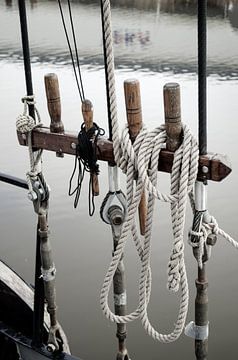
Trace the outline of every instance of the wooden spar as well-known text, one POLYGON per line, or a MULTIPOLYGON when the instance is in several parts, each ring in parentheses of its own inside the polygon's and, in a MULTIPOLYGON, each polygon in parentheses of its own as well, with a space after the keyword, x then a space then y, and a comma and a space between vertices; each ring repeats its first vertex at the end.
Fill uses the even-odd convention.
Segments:
MULTIPOLYGON (((143 125, 142 116, 141 100, 140 93, 140 85, 138 80, 134 79, 125 80, 124 85, 125 102, 126 106, 127 119, 130 136, 132 143, 134 142, 141 129, 143 125)), ((146 197, 145 191, 143 191, 140 202, 139 207, 139 215, 140 229, 141 235, 145 235, 145 227, 147 210, 146 197)))
POLYGON ((181 143, 182 137, 181 139, 182 133, 181 113, 180 98, 180 89, 179 84, 175 83, 167 83, 164 87, 163 91, 164 95, 164 104, 165 122, 167 137, 166 146, 167 150, 173 152, 177 150, 181 143))
MULTIPOLYGON (((86 131, 93 127, 93 106, 90 100, 83 100, 82 105, 82 112, 84 120, 86 131)), ((99 195, 99 185, 98 176, 95 174, 91 174, 92 178, 92 187, 94 197, 99 195)))
MULTIPOLYGON (((32 143, 34 148, 40 148, 51 151, 58 152, 62 152, 65 154, 75 155, 76 153, 75 149, 78 142, 78 134, 75 132, 71 132, 67 131, 63 134, 51 133, 48 127, 34 129, 32 132, 32 143)), ((227 157, 220 154, 208 153, 208 154, 200 156, 199 161, 198 175, 197 180, 210 180, 218 182, 226 178, 231 172, 231 166, 227 157)), ((106 161, 112 163, 114 162, 113 149, 112 142, 105 137, 100 137, 97 142, 97 156, 98 160, 106 161)), ((174 153, 163 148, 160 153, 158 168, 159 171, 170 173, 172 168, 174 153)), ((19 144, 27 147, 27 142, 26 135, 19 132, 17 133, 19 144)))
MULTIPOLYGON (((51 120, 50 127, 50 131, 53 133, 63 134, 64 132, 64 127, 63 123, 61 119, 61 104, 60 95, 59 84, 57 75, 53 73, 48 73, 50 74, 45 75, 45 89, 46 93, 48 110, 51 120)), ((57 157, 64 157, 64 154, 61 149, 55 153, 57 157)))

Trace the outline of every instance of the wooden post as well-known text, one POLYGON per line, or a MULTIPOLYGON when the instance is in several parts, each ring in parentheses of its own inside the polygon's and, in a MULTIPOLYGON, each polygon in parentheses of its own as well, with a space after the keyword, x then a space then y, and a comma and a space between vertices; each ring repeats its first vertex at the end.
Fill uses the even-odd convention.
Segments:
MULTIPOLYGON (((53 73, 48 73, 50 74, 45 75, 45 87, 47 100, 48 110, 51 120, 50 127, 50 131, 53 133, 63 134, 64 132, 64 126, 61 120, 61 106, 60 95, 58 79, 57 75, 53 73)), ((59 150, 56 154, 57 157, 64 157, 63 151, 59 150)))
MULTIPOLYGON (((125 101, 126 107, 127 119, 129 130, 130 136, 132 143, 134 142, 141 129, 143 125, 142 114, 141 102, 140 91, 140 85, 138 80, 134 79, 125 80, 124 85, 125 101)), ((141 199, 139 206, 139 213, 140 229, 141 235, 145 235, 145 227, 147 210, 146 197, 145 192, 143 191, 141 199)))
MULTIPOLYGON (((93 127, 93 106, 90 100, 84 100, 82 103, 82 112, 84 120, 86 131, 93 127)), ((99 185, 98 176, 95 174, 91 174, 92 178, 92 187, 94 196, 98 196, 99 194, 99 185)))
POLYGON ((164 87, 164 104, 165 122, 166 130, 167 134, 166 149, 173 152, 177 150, 181 143, 182 129, 181 117, 180 96, 180 88, 179 84, 175 83, 167 83, 164 87))

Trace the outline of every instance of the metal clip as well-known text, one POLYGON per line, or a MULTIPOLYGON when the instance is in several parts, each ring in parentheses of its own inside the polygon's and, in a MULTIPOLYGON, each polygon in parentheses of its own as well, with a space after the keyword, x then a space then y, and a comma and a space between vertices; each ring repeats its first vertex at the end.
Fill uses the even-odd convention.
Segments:
POLYGON ((186 336, 190 337, 197 340, 205 340, 208 338, 209 334, 209 322, 207 325, 201 326, 196 325, 194 321, 191 321, 190 323, 186 325, 184 332, 186 336))

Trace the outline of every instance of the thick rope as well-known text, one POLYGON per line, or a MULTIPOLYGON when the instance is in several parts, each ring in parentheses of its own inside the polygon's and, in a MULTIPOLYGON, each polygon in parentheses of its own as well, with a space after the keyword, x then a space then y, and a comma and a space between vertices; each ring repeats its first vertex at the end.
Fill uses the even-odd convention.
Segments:
POLYGON ((166 135, 164 125, 147 133, 144 127, 132 146, 127 127, 123 132, 121 144, 123 171, 126 172, 127 180, 127 192, 128 212, 122 230, 120 239, 104 281, 101 293, 101 306, 104 313, 111 321, 122 323, 132 321, 140 317, 145 330, 154 338, 162 342, 168 342, 175 341, 179 336, 183 330, 187 313, 189 296, 186 271, 184 261, 184 255, 183 251, 184 247, 183 236, 187 195, 191 191, 196 179, 198 159, 198 148, 195 140, 186 126, 184 126, 184 141, 178 150, 175 154, 173 168, 171 178, 171 194, 167 195, 160 192, 156 187, 157 183, 158 165, 160 150, 164 147, 166 140, 166 135), (153 328, 149 321, 147 314, 147 308, 149 300, 151 287, 150 258, 151 237, 153 220, 153 214, 155 198, 167 202, 171 203, 171 213, 174 238, 174 242, 168 267, 168 288, 173 291, 177 291, 181 286, 181 296, 179 314, 173 331, 169 334, 160 334, 153 328), (139 287, 139 303, 137 309, 130 314, 123 316, 117 316, 109 309, 108 302, 108 297, 114 274, 118 265, 127 240, 131 232, 142 263, 139 287), (147 213, 145 238, 143 245, 139 240, 138 234, 135 229, 135 217, 142 193, 145 187, 148 191, 148 209, 147 213), (138 176, 135 189, 134 188, 134 182, 135 172, 138 176), (173 174, 181 174, 177 177, 173 174))
POLYGON ((127 175, 127 190, 128 212, 122 229, 122 233, 101 290, 101 306, 104 313, 112 322, 128 322, 140 317, 147 332, 160 341, 167 342, 176 340, 183 330, 188 306, 188 290, 186 272, 183 253, 183 233, 186 202, 186 195, 191 189, 196 177, 198 158, 198 149, 194 150, 195 139, 191 142, 191 137, 186 128, 184 146, 176 152, 171 180, 175 179, 181 165, 181 179, 171 183, 171 194, 167 195, 156 189, 158 160, 160 150, 164 145, 166 138, 165 129, 161 127, 147 134, 144 128, 139 134, 133 146, 132 146, 127 128, 123 133, 122 139, 120 139, 117 115, 114 68, 113 43, 112 38, 110 0, 102 0, 104 29, 105 37, 106 58, 109 77, 109 88, 110 108, 112 116, 112 137, 115 161, 127 175), (152 216, 155 198, 172 203, 171 208, 174 237, 174 245, 169 264, 168 288, 175 291, 181 286, 182 292, 179 315, 173 332, 168 335, 158 334, 150 324, 147 315, 147 307, 150 295, 151 284, 150 269, 150 242, 152 227, 152 216), (139 304, 137 309, 129 315, 121 317, 112 313, 108 305, 108 296, 111 284, 125 246, 126 240, 131 230, 142 262, 139 292, 139 304), (149 197, 145 239, 144 244, 140 244, 135 229, 134 219, 144 186, 148 189, 149 197), (134 188, 134 173, 138 171, 138 178, 135 191, 134 188), (151 164, 150 176, 148 173, 150 160, 151 164), (188 171, 189 160, 191 167, 188 171))
POLYGON ((32 148, 32 131, 34 128, 42 126, 40 115, 35 105, 34 95, 30 96, 26 96, 21 99, 24 105, 24 109, 22 114, 17 117, 16 124, 17 131, 23 134, 27 134, 28 146, 29 155, 30 163, 30 171, 28 171, 26 175, 29 191, 33 191, 32 186, 31 179, 34 179, 41 171, 41 165, 42 149, 34 152, 32 148), (34 105, 34 110, 36 115, 36 119, 30 116, 28 112, 28 105, 34 105))
MULTIPOLYGON (((128 128, 124 130, 120 140, 117 113, 114 68, 113 43, 111 24, 110 0, 102 0, 102 8, 105 38, 106 60, 108 71, 108 81, 114 156, 117 164, 127 176, 127 196, 128 210, 119 241, 103 283, 100 301, 103 312, 112 322, 123 323, 128 322, 140 317, 145 330, 154 338, 162 342, 171 342, 176 340, 180 335, 184 327, 187 313, 189 296, 186 270, 184 260, 184 244, 183 237, 187 196, 189 195, 192 209, 195 210, 193 198, 193 186, 197 176, 198 156, 198 148, 197 143, 186 126, 183 127, 184 136, 183 143, 175 153, 171 177, 171 194, 163 194, 157 188, 157 169, 160 150, 164 147, 166 140, 164 125, 150 132, 143 128, 137 137, 135 144, 131 144, 128 128), (168 266, 168 282, 167 286, 169 290, 176 291, 181 287, 181 295, 179 313, 174 329, 171 333, 166 335, 158 333, 150 324, 147 314, 147 307, 149 302, 151 287, 150 252, 150 246, 153 218, 154 198, 171 203, 171 216, 174 241, 168 266), (142 264, 139 289, 139 303, 136 310, 126 316, 117 316, 111 311, 108 305, 108 297, 114 274, 121 258, 128 237, 131 233, 142 264), (144 187, 149 192, 145 239, 143 243, 139 239, 135 224, 135 216, 144 187), (135 174, 138 175, 135 189, 134 184, 135 174)), ((237 249, 238 243, 222 230, 218 226, 214 217, 210 217, 210 223, 202 223, 201 233, 194 235, 199 235, 200 241, 195 245, 199 247, 199 254, 198 258, 199 266, 202 266, 202 257, 207 238, 210 233, 221 235, 237 249)))

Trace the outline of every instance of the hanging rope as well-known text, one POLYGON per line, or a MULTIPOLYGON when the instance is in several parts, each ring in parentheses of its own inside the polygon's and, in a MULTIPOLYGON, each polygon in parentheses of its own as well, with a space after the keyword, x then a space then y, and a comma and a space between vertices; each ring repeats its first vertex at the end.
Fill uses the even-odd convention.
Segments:
POLYGON ((164 125, 150 132, 143 129, 132 146, 127 128, 124 130, 121 141, 122 156, 124 165, 122 169, 126 172, 127 178, 127 191, 128 213, 122 229, 122 233, 104 282, 101 293, 101 306, 105 315, 112 321, 117 322, 128 322, 140 317, 143 325, 147 332, 154 338, 163 342, 170 342, 176 340, 182 332, 184 326, 187 313, 188 303, 188 288, 183 249, 184 249, 183 236, 187 194, 191 191, 196 178, 198 158, 198 150, 195 139, 192 136, 188 128, 184 126, 184 142, 175 154, 174 163, 171 178, 171 195, 161 193, 156 187, 157 183, 158 163, 160 150, 164 147, 166 140, 166 135, 164 125), (179 313, 174 330, 171 334, 166 335, 158 333, 150 323, 147 314, 147 308, 150 296, 151 280, 149 275, 150 271, 150 251, 154 204, 155 198, 167 202, 171 203, 171 210, 172 224, 174 236, 174 242, 168 268, 168 290, 177 291, 181 285, 181 296, 179 313), (114 315, 109 308, 107 300, 114 273, 117 267, 126 242, 131 232, 141 259, 142 265, 139 288, 139 303, 138 307, 135 311, 128 315, 121 317, 114 315), (148 203, 148 210, 146 224, 146 230, 144 243, 140 243, 138 235, 135 229, 135 216, 144 186, 148 190, 149 194, 148 203), (138 172, 137 187, 133 190, 134 184, 134 173, 138 172), (181 177, 177 176, 180 172, 181 168, 181 177))
POLYGON ((89 195, 88 199, 89 203, 89 215, 92 217, 95 211, 95 207, 93 189, 93 175, 99 175, 99 166, 97 162, 97 157, 96 153, 97 145, 97 141, 99 136, 104 135, 104 130, 99 127, 95 122, 93 127, 86 131, 86 127, 84 122, 81 127, 81 130, 78 135, 78 144, 76 148, 75 163, 73 171, 70 179, 68 192, 69 196, 75 195, 74 204, 74 208, 77 207, 81 192, 82 184, 84 178, 85 172, 90 172, 89 191, 89 195), (78 173, 76 182, 76 186, 72 191, 73 182, 76 172, 78 166, 78 173))
MULTIPOLYGON (((189 295, 184 255, 184 228, 186 204, 188 195, 193 199, 193 188, 197 176, 198 160, 198 144, 186 126, 183 127, 183 142, 175 153, 171 176, 171 194, 163 194, 157 188, 157 181, 159 154, 166 142, 166 135, 164 125, 148 133, 144 127, 132 145, 127 127, 123 132, 120 139, 117 115, 115 85, 113 47, 110 4, 110 0, 102 0, 103 25, 105 42, 106 63, 108 71, 108 84, 111 115, 111 122, 114 156, 117 164, 127 176, 127 200, 128 206, 127 213, 119 241, 103 283, 100 300, 102 310, 106 317, 114 322, 125 323, 140 318, 145 329, 153 338, 162 342, 171 342, 177 340, 183 330, 187 314, 189 295), (181 289, 180 307, 174 330, 169 334, 161 334, 153 328, 148 318, 147 311, 150 296, 151 286, 150 254, 151 250, 151 239, 154 203, 156 198, 160 200, 171 204, 171 215, 173 235, 173 244, 168 266, 168 289, 175 292, 181 289), (139 286, 139 303, 137 309, 125 316, 117 316, 109 309, 108 298, 114 275, 125 247, 126 242, 131 233, 141 261, 141 272, 139 286), (143 242, 140 241, 135 224, 135 216, 144 187, 147 189, 149 195, 145 237, 143 242), (134 177, 137 173, 137 181, 134 189, 134 177)), ((200 242, 193 246, 199 246, 200 250, 199 260, 201 264, 205 244, 209 233, 219 234, 238 249, 238 243, 218 227, 216 220, 210 216, 210 223, 203 223, 201 233, 199 234, 200 242)))

